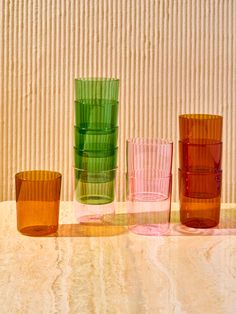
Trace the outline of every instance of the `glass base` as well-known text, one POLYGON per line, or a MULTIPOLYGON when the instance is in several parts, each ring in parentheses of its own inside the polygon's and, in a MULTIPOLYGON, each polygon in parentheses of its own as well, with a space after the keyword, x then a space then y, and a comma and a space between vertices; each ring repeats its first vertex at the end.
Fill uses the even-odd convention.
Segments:
POLYGON ((196 198, 191 198, 183 195, 180 200, 180 220, 182 224, 188 227, 195 228, 203 228, 203 229, 216 227, 219 223, 220 217, 220 196, 213 198, 206 199, 196 198))
POLYGON ((129 226, 129 230, 132 232, 136 234, 150 236, 159 236, 167 234, 169 230, 169 225, 168 223, 166 224, 161 224, 155 225, 157 224, 151 224, 139 225, 129 226))
POLYGON ((80 202, 80 203, 94 205, 98 205, 111 203, 113 200, 112 198, 100 195, 87 195, 76 199, 80 202))
POLYGON ((33 226, 29 226, 22 228, 18 228, 18 231, 24 235, 31 236, 43 236, 55 233, 57 232, 58 226, 54 226, 40 225, 35 225, 33 226))
POLYGON ((220 222, 215 220, 209 219, 199 218, 195 217, 197 218, 191 217, 193 218, 182 220, 181 219, 181 223, 186 226, 192 228, 196 228, 203 229, 216 227, 219 223, 220 222))
POLYGON ((108 224, 108 223, 104 221, 104 216, 107 215, 114 215, 115 211, 115 207, 114 202, 110 202, 101 206, 101 205, 85 203, 86 204, 76 201, 78 200, 74 200, 74 203, 75 215, 79 224, 88 224, 95 225, 100 224, 98 225, 104 224, 108 224))
POLYGON ((162 201, 168 198, 163 194, 151 192, 143 192, 141 193, 135 193, 132 195, 132 199, 136 201, 142 201, 147 202, 147 201, 151 202, 162 201))

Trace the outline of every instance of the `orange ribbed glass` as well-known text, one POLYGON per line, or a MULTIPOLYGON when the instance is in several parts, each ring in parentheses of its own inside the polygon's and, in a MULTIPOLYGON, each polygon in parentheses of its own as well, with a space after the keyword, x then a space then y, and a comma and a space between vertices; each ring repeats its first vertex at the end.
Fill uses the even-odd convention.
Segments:
POLYGON ((179 116, 180 141, 189 143, 198 144, 210 144, 214 143, 221 142, 222 138, 222 131, 223 117, 218 115, 202 114, 184 114, 179 116))
POLYGON ((222 148, 222 142, 215 143, 211 144, 193 144, 179 141, 179 155, 180 169, 188 171, 197 171, 208 172, 217 171, 221 170, 222 148))
POLYGON ((220 216, 220 203, 221 189, 222 171, 214 172, 191 172, 183 171, 179 169, 179 188, 180 210, 180 219, 181 223, 189 227, 196 228, 209 228, 218 225, 220 216))
POLYGON ((34 170, 32 171, 27 171, 18 173, 15 175, 16 193, 17 223, 17 228, 22 234, 34 236, 39 236, 51 234, 56 232, 58 228, 59 208, 60 199, 61 181, 62 175, 57 172, 41 170, 34 170))

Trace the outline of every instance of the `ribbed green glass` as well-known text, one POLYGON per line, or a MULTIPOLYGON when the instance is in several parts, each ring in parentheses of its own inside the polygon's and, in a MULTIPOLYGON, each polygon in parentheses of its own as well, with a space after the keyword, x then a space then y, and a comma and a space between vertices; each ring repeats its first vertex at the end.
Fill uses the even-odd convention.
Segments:
POLYGON ((97 172, 110 170, 116 168, 117 164, 117 148, 110 150, 104 151, 106 150, 96 151, 81 151, 74 147, 75 167, 77 168, 86 170, 90 172, 97 172))
POLYGON ((115 190, 115 186, 116 168, 108 171, 94 172, 89 172, 85 170, 75 168, 75 199, 81 203, 87 204, 91 204, 96 205, 110 203, 114 200, 115 190))
POLYGON ((75 79, 75 99, 77 100, 94 99, 100 99, 113 100, 117 101, 118 99, 119 87, 119 81, 118 79, 106 78, 78 78, 80 79, 75 79))
POLYGON ((97 99, 92 99, 86 100, 75 101, 75 120, 76 126, 81 129, 100 130, 108 130, 112 129, 117 126, 118 112, 118 102, 113 100, 97 99))
POLYGON ((81 129, 75 126, 74 128, 75 138, 75 145, 77 149, 85 151, 89 151, 114 150, 117 145, 117 143, 118 127, 115 128, 108 131, 104 130, 91 130, 81 129))

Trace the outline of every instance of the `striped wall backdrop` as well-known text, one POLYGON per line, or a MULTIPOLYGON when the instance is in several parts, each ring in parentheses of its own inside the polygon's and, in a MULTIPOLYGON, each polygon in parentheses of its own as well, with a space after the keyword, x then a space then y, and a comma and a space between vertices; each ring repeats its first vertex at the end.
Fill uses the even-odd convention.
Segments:
POLYGON ((236 202, 236 0, 91 0, 57 1, 37 0, 7 1, 0 0, 0 200, 15 199, 14 175, 17 171, 29 169, 52 169, 60 171, 63 175, 62 199, 67 200, 73 198, 73 170, 74 78, 92 76, 120 78, 119 137, 119 160, 118 199, 123 200, 125 183, 125 140, 130 137, 166 137, 174 140, 173 189, 173 201, 178 199, 177 171, 178 167, 178 115, 182 113, 207 113, 220 114, 224 116, 223 139, 223 189, 222 193, 224 202, 236 202))

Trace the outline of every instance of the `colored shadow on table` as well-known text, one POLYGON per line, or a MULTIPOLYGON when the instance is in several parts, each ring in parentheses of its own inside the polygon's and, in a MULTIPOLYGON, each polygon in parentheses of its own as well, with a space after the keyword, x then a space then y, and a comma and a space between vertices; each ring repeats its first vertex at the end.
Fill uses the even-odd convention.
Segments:
MULTIPOLYGON (((154 216, 150 213, 131 213, 120 213, 116 214, 108 214, 103 216, 101 220, 93 219, 89 216, 87 222, 81 223, 61 224, 59 225, 57 233, 46 236, 47 237, 107 237, 116 236, 128 233, 128 226, 145 221, 146 224, 147 219, 157 219, 157 216, 154 216)), ((196 228, 191 228, 184 225, 179 222, 179 211, 172 211, 169 232, 161 236, 193 236, 236 235, 236 207, 232 208, 222 207, 221 213, 221 217, 219 225, 215 227, 206 229, 196 228)), ((134 235, 137 236, 144 236, 142 235, 134 235)))
MULTIPOLYGON (((121 213, 117 214, 112 214, 104 215, 99 223, 95 218, 93 223, 90 216, 89 223, 71 224, 61 224, 58 229, 57 237, 107 237, 119 235, 127 233, 129 225, 134 225, 134 223, 140 223, 140 221, 145 221, 155 218, 155 223, 157 223, 157 216, 153 217, 153 215, 146 213, 138 213, 132 214, 128 213, 121 213)), ((179 223, 179 211, 173 211, 171 215, 171 220, 169 232, 161 236, 194 236, 227 235, 236 235, 236 207, 234 208, 222 208, 220 224, 217 226, 209 229, 193 228, 188 227, 179 223)), ((136 236, 142 236, 141 234, 136 236)))
POLYGON ((95 224, 93 225, 92 223, 86 224, 63 224, 59 226, 58 231, 56 236, 59 237, 108 237, 115 236, 123 234, 127 232, 127 228, 123 227, 125 226, 111 225, 105 222, 100 224, 95 224))

